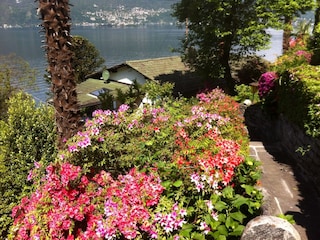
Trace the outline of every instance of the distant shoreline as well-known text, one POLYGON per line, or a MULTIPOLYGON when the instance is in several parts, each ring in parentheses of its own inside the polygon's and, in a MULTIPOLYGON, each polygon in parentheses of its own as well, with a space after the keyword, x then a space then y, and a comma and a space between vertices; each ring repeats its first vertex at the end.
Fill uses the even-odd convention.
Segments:
MULTIPOLYGON (((71 25, 71 29, 84 28, 89 28, 93 29, 102 28, 141 28, 159 26, 167 27, 170 26, 180 28, 181 24, 169 22, 170 23, 156 23, 136 24, 138 25, 130 24, 116 25, 100 23, 76 23, 71 25)), ((5 25, 0 26, 0 29, 37 29, 41 28, 41 24, 28 26, 12 25, 7 25, 3 24, 5 25)))

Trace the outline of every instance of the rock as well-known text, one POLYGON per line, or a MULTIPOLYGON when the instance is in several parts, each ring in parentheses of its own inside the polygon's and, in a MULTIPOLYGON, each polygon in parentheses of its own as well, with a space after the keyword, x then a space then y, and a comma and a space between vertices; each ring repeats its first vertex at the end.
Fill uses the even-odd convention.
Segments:
POLYGON ((247 225, 242 235, 241 240, 301 240, 300 236, 296 229, 287 221, 283 219, 277 217, 271 216, 260 216, 251 220, 247 225))
POLYGON ((243 101, 243 104, 247 106, 248 106, 252 105, 252 101, 249 99, 247 99, 243 101))

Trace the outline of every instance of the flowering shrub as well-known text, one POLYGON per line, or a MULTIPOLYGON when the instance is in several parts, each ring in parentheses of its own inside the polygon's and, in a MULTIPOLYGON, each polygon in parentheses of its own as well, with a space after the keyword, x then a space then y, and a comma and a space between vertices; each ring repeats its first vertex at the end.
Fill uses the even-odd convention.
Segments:
POLYGON ((34 166, 34 162, 39 162, 45 166, 55 159, 56 152, 55 141, 56 143, 54 119, 54 109, 49 106, 42 105, 38 106, 31 96, 21 92, 17 92, 11 96, 7 103, 8 111, 8 116, 6 120, 0 120, 0 239, 4 239, 12 223, 11 212, 12 207, 18 204, 23 196, 31 192, 33 188, 32 183, 28 181, 27 177, 29 172, 34 166))
POLYGON ((47 174, 37 191, 28 198, 24 198, 21 204, 13 210, 14 225, 11 231, 11 239, 41 239, 46 237, 52 239, 204 239, 230 239, 240 236, 246 223, 254 216, 258 214, 262 198, 260 193, 254 186, 259 176, 256 162, 248 157, 248 140, 237 103, 218 90, 198 95, 198 100, 192 100, 192 105, 182 100, 162 103, 162 107, 144 109, 130 114, 126 105, 121 106, 118 111, 96 111, 91 120, 86 121, 85 130, 67 142, 68 150, 59 153, 58 163, 47 168, 47 174))
POLYGON ((304 58, 307 63, 310 63, 311 61, 312 54, 304 50, 299 50, 295 52, 295 54, 296 56, 304 58))
POLYGON ((40 189, 33 193, 30 198, 23 198, 21 204, 13 209, 13 215, 15 219, 13 233, 19 239, 44 239, 49 235, 51 239, 113 239, 121 235, 128 239, 136 238, 140 233, 139 231, 148 233, 153 239, 156 235, 155 227, 152 223, 162 219, 159 215, 155 220, 150 213, 150 208, 158 203, 163 188, 160 184, 160 179, 154 175, 150 174, 140 173, 133 169, 127 175, 119 175, 118 179, 114 180, 109 173, 102 171, 91 178, 86 175, 81 174, 81 168, 64 162, 61 166, 53 165, 47 166, 47 173, 40 189))
POLYGON ((259 96, 261 99, 267 97, 269 93, 273 90, 274 90, 275 85, 275 81, 277 78, 277 74, 274 72, 267 72, 263 74, 262 74, 259 80, 258 91, 259 96))
POLYGON ((287 51, 282 56, 278 57, 272 67, 273 71, 277 72, 280 75, 288 70, 288 69, 296 67, 303 65, 309 65, 311 61, 312 55, 312 53, 308 51, 304 46, 304 48, 298 47, 299 48, 294 48, 287 51))

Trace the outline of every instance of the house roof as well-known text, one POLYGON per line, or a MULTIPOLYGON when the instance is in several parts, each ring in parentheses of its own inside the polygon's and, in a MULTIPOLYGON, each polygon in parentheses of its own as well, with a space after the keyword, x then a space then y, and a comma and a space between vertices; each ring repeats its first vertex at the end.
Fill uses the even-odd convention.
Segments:
POLYGON ((116 65, 108 69, 108 70, 113 71, 117 71, 119 68, 127 66, 135 70, 145 76, 147 79, 152 80, 157 80, 157 77, 161 75, 169 74, 173 74, 173 73, 178 71, 183 72, 191 70, 183 63, 181 58, 178 56, 172 56, 170 57, 166 57, 149 59, 137 60, 130 60, 125 62, 121 64, 116 65))
POLYGON ((90 78, 85 81, 77 85, 77 91, 78 99, 80 106, 80 107, 84 107, 96 105, 100 103, 100 100, 93 94, 91 93, 96 92, 102 90, 106 90, 110 92, 111 94, 115 93, 115 90, 118 89, 125 91, 129 89, 129 85, 113 81, 107 82, 103 80, 93 79, 94 78, 90 78))
POLYGON ((107 70, 113 71, 117 71, 123 67, 129 67, 135 70, 144 76, 146 79, 159 81, 160 82, 170 82, 175 84, 174 93, 185 93, 187 94, 196 92, 203 88, 201 84, 203 83, 199 77, 186 65, 182 61, 181 57, 177 56, 170 56, 172 57, 167 57, 148 59, 127 61, 121 64, 112 67, 107 70))
POLYGON ((151 80, 158 80, 157 78, 161 75, 165 75, 172 74, 177 71, 182 72, 188 71, 189 69, 182 61, 180 57, 176 56, 172 56, 174 57, 167 57, 151 59, 139 60, 131 61, 127 61, 126 64, 132 68, 139 72, 151 80))

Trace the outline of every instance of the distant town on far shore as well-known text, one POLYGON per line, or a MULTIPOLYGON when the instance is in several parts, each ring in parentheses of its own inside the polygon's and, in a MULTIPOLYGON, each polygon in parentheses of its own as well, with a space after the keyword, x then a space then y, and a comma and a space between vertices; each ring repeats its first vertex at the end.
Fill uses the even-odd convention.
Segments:
MULTIPOLYGON (((176 24, 176 20, 171 16, 172 10, 172 4, 179 2, 176 0, 167 0, 163 1, 157 0, 150 1, 142 0, 114 1, 116 0, 100 0, 90 1, 79 0, 69 2, 75 6, 71 6, 71 13, 72 23, 76 26, 104 26, 119 27, 132 26, 155 25, 172 25, 176 24)), ((35 27, 41 24, 36 10, 37 4, 32 0, 2 0, 0 4, 0 8, 4 14, 0 18, 0 28, 16 28, 35 27)))

